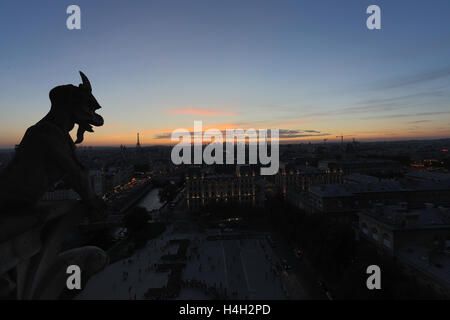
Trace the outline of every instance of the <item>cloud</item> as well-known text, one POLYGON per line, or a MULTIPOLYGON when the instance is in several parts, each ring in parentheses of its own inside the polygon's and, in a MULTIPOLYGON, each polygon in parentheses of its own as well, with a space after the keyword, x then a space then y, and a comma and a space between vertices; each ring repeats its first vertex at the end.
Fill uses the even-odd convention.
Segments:
POLYGON ((426 123, 431 122, 431 120, 416 120, 418 121, 413 121, 407 123, 413 124, 415 124, 426 123))
POLYGON ((159 140, 162 139, 169 139, 171 138, 171 134, 173 133, 163 133, 161 134, 155 135, 154 138, 159 140))
POLYGON ((390 111, 394 109, 396 104, 390 103, 389 104, 385 104, 366 106, 349 107, 338 110, 326 111, 328 112, 312 113, 303 115, 302 117, 306 118, 313 117, 324 117, 344 115, 351 114, 359 113, 363 113, 377 111, 390 111))
POLYGON ((217 116, 235 116, 239 114, 240 113, 230 111, 226 111, 214 109, 199 108, 189 107, 188 107, 180 109, 168 110, 162 111, 165 113, 173 115, 193 115, 206 117, 217 116))
POLYGON ((315 123, 317 122, 316 120, 312 121, 311 120, 307 121, 301 120, 296 120, 292 121, 288 121, 282 122, 277 123, 277 126, 281 127, 290 126, 295 126, 309 124, 315 123))
POLYGON ((361 101, 361 104, 366 105, 377 105, 389 103, 393 103, 401 101, 423 97, 441 97, 445 95, 445 91, 439 90, 434 90, 432 91, 425 91, 417 93, 399 96, 387 98, 370 99, 368 100, 361 101))
POLYGON ((343 108, 329 111, 306 114, 301 117, 303 118, 330 117, 335 116, 359 114, 379 112, 388 112, 413 107, 424 103, 419 98, 441 97, 445 96, 446 92, 441 90, 436 90, 432 91, 427 91, 406 95, 404 95, 386 98, 378 98, 360 101, 355 103, 356 106, 343 108))
POLYGON ((441 111, 437 112, 426 112, 418 113, 402 114, 398 114, 384 115, 361 118, 361 120, 381 119, 399 118, 418 117, 422 117, 440 115, 445 115, 450 114, 450 111, 441 111))
MULTIPOLYGON (((155 132, 155 134, 154 138, 159 140, 166 139, 171 139, 171 136, 172 132, 178 129, 182 129, 186 130, 192 134, 193 132, 193 128, 169 128, 165 129, 161 129, 155 130, 150 129, 146 131, 151 132, 155 132)), ((226 123, 224 124, 218 124, 211 126, 205 126, 204 124, 202 128, 204 132, 205 131, 209 129, 216 129, 224 133, 226 129, 231 128, 240 128, 239 124, 235 123, 226 123)))
POLYGON ((382 83, 377 84, 375 88, 382 89, 390 89, 403 87, 421 83, 436 80, 450 76, 450 66, 442 67, 442 68, 424 72, 417 74, 409 75, 392 79, 382 83))
POLYGON ((321 133, 320 131, 312 130, 292 130, 280 129, 279 132, 279 137, 283 139, 299 138, 308 137, 315 137, 328 136, 332 134, 327 133, 321 133))
POLYGON ((304 132, 311 133, 320 133, 320 131, 312 130, 304 130, 304 132))
MULTIPOLYGON (((300 138, 307 137, 317 137, 328 136, 332 134, 327 133, 323 133, 319 131, 315 130, 300 130, 284 129, 280 129, 279 132, 279 138, 284 139, 300 138)), ((171 139, 172 132, 167 132, 165 133, 158 134, 154 136, 154 139, 160 140, 167 139, 171 139)), ((221 130, 219 129, 224 137, 225 137, 226 133, 226 130, 221 130)), ((190 135, 194 133, 190 131, 190 135)), ((231 130, 234 127, 230 127, 231 130)), ((206 130, 205 128, 204 131, 206 130)))

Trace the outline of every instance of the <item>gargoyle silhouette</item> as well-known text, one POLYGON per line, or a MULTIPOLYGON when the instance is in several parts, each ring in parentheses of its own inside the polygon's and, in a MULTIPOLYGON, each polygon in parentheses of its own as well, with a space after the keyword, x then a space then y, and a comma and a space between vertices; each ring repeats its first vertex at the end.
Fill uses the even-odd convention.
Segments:
POLYGON ((76 157, 75 150, 75 144, 83 141, 85 131, 93 132, 92 126, 102 126, 104 122, 103 118, 94 111, 101 107, 93 95, 91 84, 86 76, 81 72, 82 83, 78 87, 70 84, 55 87, 50 91, 51 109, 45 117, 27 130, 19 145, 16 149, 15 156, 9 164, 0 174, 0 208, 6 209, 6 212, 17 211, 34 206, 54 183, 63 180, 77 192, 90 209, 91 213, 104 208, 104 202, 96 196, 92 188, 87 170, 83 166, 76 157), (74 144, 69 132, 73 129, 75 124, 78 124, 77 138, 74 144))

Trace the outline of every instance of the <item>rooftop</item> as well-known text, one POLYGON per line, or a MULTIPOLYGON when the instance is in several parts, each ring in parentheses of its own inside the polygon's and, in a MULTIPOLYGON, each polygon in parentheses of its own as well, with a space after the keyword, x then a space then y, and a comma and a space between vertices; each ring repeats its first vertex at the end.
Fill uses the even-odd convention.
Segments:
MULTIPOLYGON (((450 288, 450 251, 440 254, 430 254, 430 250, 424 247, 414 246, 415 247, 406 248, 400 251, 398 257, 401 261, 419 270, 449 290, 450 288)), ((447 248, 450 244, 447 243, 447 248)))
POLYGON ((363 210, 360 214, 369 216, 379 221, 396 229, 416 229, 421 228, 448 227, 450 228, 450 209, 441 207, 437 208, 429 206, 426 208, 409 210, 406 203, 402 204, 385 206, 381 204, 376 205, 370 209, 363 210))
POLYGON ((393 164, 398 164, 398 162, 393 160, 385 159, 343 159, 339 160, 324 160, 319 162, 322 163, 348 165, 354 165, 359 164, 357 165, 364 164, 387 164, 385 163, 393 164))
POLYGON ((293 171, 299 171, 300 173, 307 174, 319 174, 324 172, 324 170, 315 167, 298 164, 286 164, 285 167, 286 172, 293 171))
POLYGON ((317 186, 311 189, 310 192, 320 197, 327 197, 334 198, 332 197, 352 196, 357 194, 366 193, 404 192, 439 190, 447 190, 449 186, 439 183, 431 181, 401 181, 389 179, 379 179, 375 178, 375 180, 370 177, 361 175, 352 175, 345 178, 346 183, 342 184, 325 184, 317 186))
POLYGON ((417 180, 425 180, 439 182, 450 182, 450 173, 441 172, 437 171, 419 170, 415 169, 417 170, 412 170, 406 174, 406 177, 417 180))
POLYGON ((326 184, 315 187, 311 189, 311 192, 316 195, 322 197, 333 197, 352 196, 359 193, 378 192, 392 192, 407 191, 410 190, 401 185, 398 181, 390 180, 383 180, 379 181, 378 178, 376 182, 357 183, 335 184, 326 184))
POLYGON ((344 180, 345 182, 354 183, 373 183, 371 184, 377 183, 381 180, 380 179, 372 176, 355 173, 353 174, 352 174, 344 176, 344 180))

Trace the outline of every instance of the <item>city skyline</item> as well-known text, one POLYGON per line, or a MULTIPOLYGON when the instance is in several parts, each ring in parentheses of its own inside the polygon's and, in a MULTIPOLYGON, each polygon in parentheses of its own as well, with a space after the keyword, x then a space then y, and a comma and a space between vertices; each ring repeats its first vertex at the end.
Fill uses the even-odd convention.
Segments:
POLYGON ((141 145, 169 144, 172 130, 180 128, 192 129, 194 120, 203 120, 205 128, 280 129, 281 142, 340 141, 339 136, 360 141, 449 138, 450 66, 448 62, 450 30, 446 22, 446 14, 450 9, 448 1, 434 1, 432 7, 425 1, 376 1, 382 10, 382 30, 370 31, 365 27, 365 9, 373 2, 350 0, 343 5, 334 1, 276 1, 192 1, 142 1, 111 3, 104 1, 75 1, 82 11, 82 29, 69 31, 65 26, 67 2, 44 1, 37 3, 26 3, 27 10, 23 9, 23 1, 7 1, 0 4, 0 23, 3 39, 0 45, 0 109, 3 115, 0 121, 0 148, 9 148, 19 143, 26 128, 40 120, 50 107, 48 92, 57 85, 80 82, 78 70, 84 71, 91 81, 94 94, 102 107, 99 112, 105 119, 104 127, 95 129, 96 135, 87 134, 82 145, 105 146, 136 145, 136 132, 140 132, 141 145))

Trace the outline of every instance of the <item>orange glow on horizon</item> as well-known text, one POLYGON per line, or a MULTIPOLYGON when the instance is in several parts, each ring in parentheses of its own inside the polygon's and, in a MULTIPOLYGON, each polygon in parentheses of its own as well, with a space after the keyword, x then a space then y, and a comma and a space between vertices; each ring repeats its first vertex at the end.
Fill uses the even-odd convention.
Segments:
MULTIPOLYGON (((421 135, 399 133, 397 134, 361 134, 353 135, 349 133, 346 137, 344 133, 344 143, 352 142, 353 138, 357 141, 385 141, 402 140, 425 139, 433 139, 450 138, 450 129, 449 131, 436 134, 436 133, 423 134, 421 135)), ((132 145, 136 145, 136 134, 135 134, 113 136, 95 137, 86 138, 83 145, 102 146, 109 146, 132 145)), ((180 143, 177 141, 172 141, 170 135, 173 130, 159 130, 154 132, 168 134, 169 138, 155 138, 155 134, 144 134, 141 132, 147 132, 144 130, 140 131, 141 145, 145 146, 160 145, 174 145, 180 143)), ((342 141, 338 138, 334 138, 337 134, 330 134, 328 137, 327 135, 314 137, 314 136, 295 138, 279 138, 280 143, 305 143, 309 142, 318 143, 323 143, 325 139, 329 143, 339 143, 342 141)), ((224 131, 227 129, 239 128, 235 126, 229 127, 225 125, 220 126, 203 127, 203 132, 209 129, 217 129, 223 132, 223 139, 226 140, 224 131)), ((203 144, 207 144, 211 142, 204 139, 203 144)), ((188 130, 191 134, 193 139, 193 130, 188 130)))
MULTIPOLYGON (((397 131, 389 131, 383 128, 373 128, 373 131, 360 131, 356 128, 352 131, 340 130, 340 128, 333 128, 333 130, 318 130, 319 134, 315 136, 313 130, 298 130, 305 132, 305 137, 284 137, 280 138, 280 143, 305 143, 310 142, 319 143, 325 140, 329 143, 340 142, 339 136, 344 135, 344 143, 351 142, 353 138, 358 141, 384 141, 416 139, 435 139, 450 138, 450 129, 433 130, 431 127, 426 130, 416 131, 410 131, 406 129, 397 129, 397 131), (313 132, 309 136, 308 132, 313 132)), ((193 135, 193 123, 189 125, 177 127, 146 129, 137 129, 135 132, 117 125, 110 127, 106 127, 98 128, 95 133, 85 133, 85 141, 79 146, 116 146, 125 145, 132 146, 136 145, 136 133, 140 132, 141 145, 145 146, 160 145, 173 145, 179 142, 171 140, 171 134, 174 130, 183 128, 193 135)), ((240 129, 247 130, 251 127, 252 123, 223 123, 225 124, 207 125, 203 125, 203 132, 210 129, 216 129, 222 132, 225 141, 225 129, 240 129)), ((5 147, 10 148, 19 143, 23 135, 19 136, 15 133, 7 136, 3 136, 4 140, 0 140, 0 147, 5 147)), ((293 121, 291 122, 280 123, 278 129, 283 130, 296 130, 286 126, 303 123, 300 121, 293 121)), ((72 139, 75 137, 76 129, 71 132, 72 139)), ((210 141, 203 141, 207 144, 210 141)), ((252 128, 258 130, 256 126, 252 128)), ((312 129, 309 125, 307 129, 312 129)), ((363 128, 369 130, 372 128, 363 128)))

